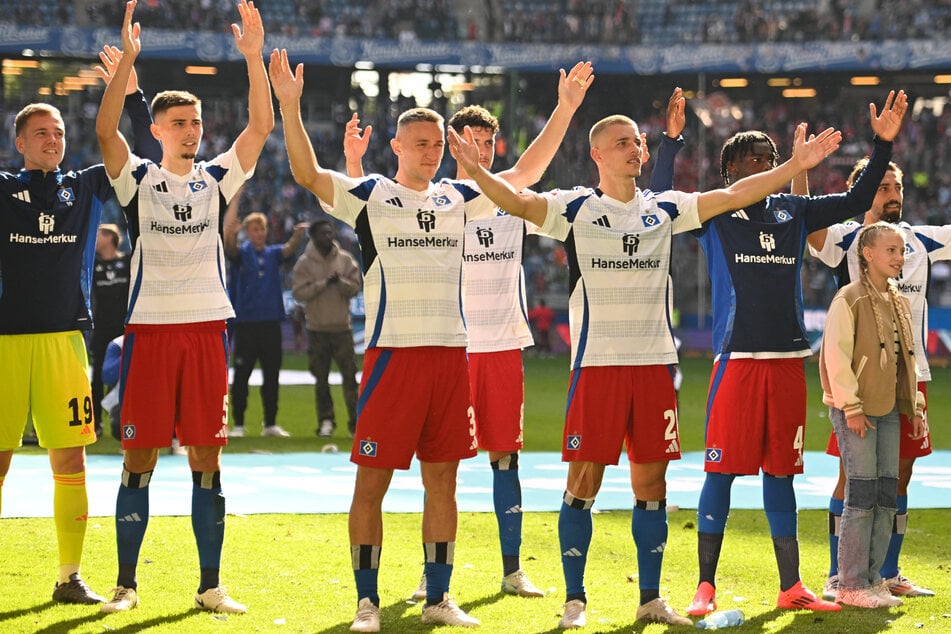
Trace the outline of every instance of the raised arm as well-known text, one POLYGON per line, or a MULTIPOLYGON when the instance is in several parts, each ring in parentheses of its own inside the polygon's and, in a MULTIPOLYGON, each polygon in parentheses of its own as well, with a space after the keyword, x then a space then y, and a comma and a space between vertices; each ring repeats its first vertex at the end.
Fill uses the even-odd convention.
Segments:
POLYGON ((806 123, 800 123, 795 132, 793 157, 776 168, 743 178, 726 188, 701 193, 698 200, 699 221, 704 222, 721 213, 742 208, 765 198, 785 185, 800 171, 812 168, 838 149, 842 134, 830 127, 819 134, 806 138, 807 127, 806 123))
POLYGON ((527 189, 522 193, 517 192, 509 182, 485 170, 479 163, 479 150, 472 136, 471 130, 467 125, 464 138, 449 127, 448 134, 450 151, 469 176, 476 182, 484 194, 496 204, 510 214, 520 217, 541 227, 544 223, 547 215, 547 203, 545 199, 527 189))
MULTIPOLYGON (((685 127, 685 99, 681 88, 676 86, 668 102, 666 117, 666 131, 662 138, 656 159, 651 171, 651 175, 649 187, 653 192, 660 192, 673 189, 673 179, 674 163, 676 155, 685 145, 682 132, 685 127)), ((642 157, 642 165, 646 163, 646 159, 642 157)), ((646 148, 647 144, 642 142, 642 147, 646 148)))
POLYGON ((330 173, 319 166, 311 143, 301 118, 300 101, 303 89, 303 64, 298 64, 294 72, 290 70, 286 49, 279 50, 275 49, 272 53, 268 70, 275 95, 279 102, 283 123, 286 147, 292 172, 296 182, 313 193, 325 204, 334 206, 334 189, 330 173))
POLYGON ((125 89, 130 80, 135 60, 141 50, 140 35, 140 24, 131 22, 137 0, 130 0, 126 5, 121 34, 123 48, 121 57, 112 74, 112 79, 106 86, 96 121, 96 132, 107 173, 112 178, 117 178, 128 159, 129 149, 127 142, 119 130, 119 124, 124 102, 125 89))
MULTIPOLYGON (((148 103, 138 85, 137 74, 133 66, 126 87, 126 94, 124 102, 124 108, 130 119, 132 125, 133 137, 132 152, 138 156, 148 159, 156 163, 160 163, 162 158, 162 146, 151 132, 152 118, 148 103)), ((109 84, 122 56, 122 51, 115 46, 105 45, 99 55, 102 65, 96 65, 95 69, 107 86, 109 84)))
POLYGON ((243 171, 247 173, 254 167, 267 139, 274 127, 274 115, 270 87, 262 57, 262 50, 264 42, 264 29, 260 14, 253 2, 241 0, 238 7, 242 23, 241 28, 236 24, 231 25, 237 47, 245 58, 247 64, 249 84, 248 108, 249 112, 248 123, 235 142, 235 151, 243 171))
POLYGON ((518 190, 531 186, 540 180, 561 144, 572 117, 583 101, 586 93, 594 80, 593 68, 590 62, 578 62, 567 74, 564 69, 559 69, 558 102, 543 129, 523 153, 513 167, 498 174, 518 190))
POLYGON ((233 258, 238 254, 239 250, 237 239, 241 226, 241 222, 238 217, 238 208, 241 197, 240 189, 232 198, 227 207, 223 223, 222 239, 225 252, 228 258, 233 258))
POLYGON ((362 159, 366 152, 372 133, 372 126, 368 125, 364 130, 359 127, 360 120, 357 113, 353 113, 351 118, 346 125, 343 143, 346 162, 346 172, 348 176, 355 178, 364 177, 364 171, 362 163, 362 159))
POLYGON ((300 222, 295 225, 291 237, 286 241, 282 247, 282 254, 285 260, 286 260, 295 254, 304 234, 307 230, 310 224, 306 222, 300 222))

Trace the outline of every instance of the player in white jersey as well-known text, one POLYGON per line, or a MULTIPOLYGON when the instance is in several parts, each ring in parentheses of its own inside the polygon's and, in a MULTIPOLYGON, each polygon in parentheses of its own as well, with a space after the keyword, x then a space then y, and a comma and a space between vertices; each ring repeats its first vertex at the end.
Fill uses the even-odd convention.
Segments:
MULTIPOLYGON (((487 451, 493 478, 493 501, 499 532, 503 569, 501 592, 526 597, 541 597, 545 594, 533 584, 521 568, 520 549, 522 538, 522 500, 518 469, 519 452, 522 447, 524 396, 524 375, 521 350, 534 344, 526 313, 526 299, 521 261, 525 234, 536 227, 499 209, 494 216, 466 222, 463 252, 463 310, 468 338, 469 385, 476 422, 476 436, 479 448, 487 451)), ((580 62, 567 73, 560 69, 557 105, 545 127, 511 169, 501 172, 499 176, 519 189, 532 185, 542 176, 561 142, 574 113, 580 105, 593 79, 591 64, 580 62)), ((448 123, 459 134, 467 126, 472 130, 480 151, 480 164, 490 170, 495 156, 495 140, 499 127, 498 120, 482 106, 470 105, 456 112, 448 123)), ((344 144, 349 176, 363 176, 362 161, 373 127, 360 130, 356 113, 347 125, 344 144)), ((427 581, 425 573, 411 599, 422 600, 427 597, 427 581)), ((461 166, 457 166, 457 180, 468 179, 461 166)))
MULTIPOLYGON (((459 459, 476 455, 474 412, 470 401, 465 347, 467 340, 461 308, 462 247, 466 220, 494 216, 495 206, 468 182, 446 180, 432 183, 443 156, 445 141, 442 116, 421 107, 404 112, 398 119, 396 137, 389 142, 399 161, 394 180, 377 175, 355 179, 319 167, 300 115, 303 67, 290 68, 286 51, 273 51, 269 69, 274 90, 280 101, 288 153, 295 180, 312 192, 331 213, 356 228, 364 258, 367 342, 355 440, 350 460, 359 464, 349 522, 352 561, 358 596, 357 611, 352 631, 377 631, 380 626, 378 575, 382 535, 382 502, 394 469, 407 469, 414 453, 419 458, 425 492, 423 532, 427 593, 422 622, 476 627, 479 621, 465 614, 448 596, 456 534, 455 480, 459 459)), ((578 85, 589 83, 589 69, 580 79, 578 85)))
MULTIPOLYGON (((200 100, 190 93, 175 91, 160 92, 151 103, 154 115, 153 135, 162 143, 161 165, 132 155, 118 128, 122 98, 113 81, 106 90, 95 126, 106 169, 127 217, 134 246, 131 288, 123 357, 121 432, 126 456, 116 504, 116 530, 119 571, 113 599, 101 607, 105 613, 132 609, 138 604, 136 567, 148 520, 148 485, 160 448, 171 444, 173 430, 187 450, 192 474, 192 521, 202 574, 194 603, 199 609, 242 614, 247 608, 229 597, 219 582, 225 511, 220 479, 222 445, 227 443, 228 374, 225 320, 233 316, 224 281, 225 259, 221 236, 225 207, 252 172, 274 123, 269 85, 261 54, 265 32, 255 5, 243 0, 238 5, 242 26, 232 25, 236 46, 246 60, 250 87, 248 123, 229 150, 208 162, 195 162, 203 132, 200 100)), ((123 83, 140 51, 139 25, 131 23, 136 1, 127 2, 122 31, 123 55, 114 75, 123 83)))
MULTIPOLYGON (((951 225, 937 226, 913 225, 901 220, 903 197, 903 172, 895 163, 890 162, 870 208, 865 214, 861 224, 853 221, 837 224, 810 234, 808 238, 810 253, 835 270, 840 286, 858 278, 857 236, 862 228, 881 220, 899 225, 906 240, 904 265, 896 285, 911 304, 913 329, 916 341, 915 353, 919 376, 919 390, 924 393, 931 376, 927 355, 927 294, 932 262, 951 259, 951 225)), ((908 417, 901 416, 902 427, 898 484, 898 510, 886 558, 880 571, 892 594, 899 596, 933 596, 933 591, 916 585, 900 574, 898 562, 907 526, 908 504, 908 488, 916 458, 930 454, 932 450, 929 433, 923 438, 912 438, 908 417)), ((837 566, 838 530, 843 510, 845 491, 845 475, 840 461, 839 479, 830 499, 829 511, 830 547, 830 573, 824 589, 824 596, 834 595, 838 582, 837 566)), ((867 158, 856 163, 847 181, 849 187, 866 166, 867 158)), ((833 433, 826 452, 838 456, 838 447, 833 433)))
POLYGON ((794 158, 780 167, 781 174, 765 173, 723 189, 699 194, 670 191, 658 195, 638 189, 635 181, 641 170, 642 140, 635 122, 619 114, 596 122, 590 133, 591 156, 599 169, 598 189, 557 190, 547 194, 519 193, 479 165, 477 148, 470 130, 463 137, 450 130, 450 151, 479 186, 498 206, 540 227, 539 233, 565 241, 569 253, 572 366, 562 456, 569 464, 568 480, 559 519, 559 534, 566 585, 566 601, 560 627, 573 628, 585 625, 586 598, 583 576, 592 533, 591 508, 602 481, 605 465, 617 463, 623 442, 627 444, 635 502, 631 530, 637 547, 640 593, 637 620, 689 626, 691 621, 673 611, 659 595, 660 572, 667 532, 665 475, 668 461, 680 457, 677 411, 672 368, 677 359, 668 313, 670 242, 671 233, 692 230, 713 216, 761 198, 780 187, 803 167, 816 164, 837 148, 841 135, 830 129, 807 141, 804 123, 797 128, 794 158))

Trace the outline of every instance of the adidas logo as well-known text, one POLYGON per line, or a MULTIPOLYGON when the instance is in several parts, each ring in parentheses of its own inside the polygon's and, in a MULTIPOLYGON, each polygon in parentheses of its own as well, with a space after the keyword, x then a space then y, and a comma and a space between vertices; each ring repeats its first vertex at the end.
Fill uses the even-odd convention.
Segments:
POLYGON ((132 513, 121 518, 117 518, 117 522, 141 522, 142 520, 140 516, 136 513, 132 513))
POLYGON ((168 193, 167 181, 163 181, 153 186, 154 190, 161 193, 168 193))
POLYGON ((666 449, 665 453, 669 454, 678 453, 680 450, 679 444, 677 440, 672 440, 666 449))
POLYGON ((515 505, 505 511, 505 514, 518 514, 522 513, 522 509, 521 509, 520 505, 515 505))
POLYGON ((567 557, 581 557, 585 555, 582 552, 576 548, 573 547, 562 553, 562 556, 567 557))
POLYGON ((607 216, 604 215, 595 220, 593 224, 607 228, 611 227, 607 216))
POLYGON ((744 208, 731 214, 732 217, 747 220, 749 220, 749 217, 744 208))
POLYGON ((384 201, 385 203, 393 206, 402 208, 403 206, 402 202, 399 197, 395 197, 384 201))
POLYGON ((82 515, 74 518, 74 521, 81 522, 88 521, 88 513, 86 513, 82 515))
POLYGON ((216 433, 215 437, 218 438, 227 438, 228 436, 228 430, 227 425, 223 425, 221 429, 216 433))
POLYGON ((81 435, 88 435, 94 432, 88 424, 84 425, 81 431, 81 435))
POLYGON ((801 451, 800 452, 796 461, 795 466, 803 466, 803 457, 801 451))
POLYGON ((650 550, 650 552, 655 553, 663 553, 666 547, 666 542, 663 542, 656 547, 650 550))
POLYGON ((14 197, 24 202, 29 203, 31 202, 29 191, 26 190, 14 193, 14 197))

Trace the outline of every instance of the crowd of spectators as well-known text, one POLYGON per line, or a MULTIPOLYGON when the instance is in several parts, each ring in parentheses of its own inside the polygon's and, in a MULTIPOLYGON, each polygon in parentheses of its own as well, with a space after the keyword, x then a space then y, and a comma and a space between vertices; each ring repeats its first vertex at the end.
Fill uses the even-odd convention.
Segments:
MULTIPOLYGON (((831 125, 843 131, 845 141, 837 154, 810 174, 810 189, 815 195, 842 191, 853 162, 868 152, 867 95, 842 90, 839 97, 826 100, 777 100, 765 103, 738 102, 730 105, 731 116, 716 118, 701 130, 700 119, 692 115, 712 101, 723 107, 723 95, 690 101, 686 149, 678 156, 674 187, 686 191, 721 187, 719 151, 725 138, 742 129, 765 129, 775 139, 783 157, 788 156, 795 123, 806 120, 814 131, 831 125)), ((895 159, 905 171, 904 218, 913 224, 951 224, 951 104, 939 112, 924 107, 906 121, 895 147, 895 159)), ((594 91, 576 116, 556 158, 536 190, 596 184, 596 174, 588 154, 587 131, 595 119, 610 111, 631 112, 655 148, 664 126, 663 101, 633 100, 619 110, 617 90, 594 91)), ((254 177, 245 188, 240 212, 262 211, 269 216, 271 240, 284 243, 296 223, 324 215, 313 196, 294 184, 278 129, 263 152, 254 177)), ((560 244, 532 237, 526 252, 526 281, 531 300, 544 296, 558 309, 567 293, 566 259, 560 244)), ((696 240, 689 236, 677 236, 672 265, 677 308, 686 315, 708 303, 705 278, 696 240)), ((414 104, 406 101, 375 108, 370 103, 360 103, 362 125, 372 124, 375 131, 365 158, 365 171, 393 175, 396 166, 388 144, 395 131, 395 114, 414 104)), ((496 166, 509 166, 544 124, 552 104, 532 101, 530 95, 543 93, 527 85, 516 120, 522 123, 512 130, 505 115, 496 166)), ((95 117, 99 94, 89 91, 84 107, 65 113, 69 141, 66 167, 79 167, 99 161, 93 130, 83 122, 95 117)), ((330 110, 330 121, 309 122, 317 155, 324 166, 343 170, 342 132, 351 112, 346 102, 336 102, 330 110)), ((221 151, 239 126, 230 108, 221 107, 207 127, 201 155, 211 156, 221 151)), ((807 305, 826 306, 835 287, 829 271, 806 260, 803 288, 807 305)), ((17 169, 20 159, 12 144, 12 112, 4 112, 4 142, 0 150, 0 162, 5 169, 17 169)), ((951 307, 951 271, 941 268, 933 272, 932 302, 951 307)), ((342 242, 357 254, 355 236, 347 227, 338 227, 342 242)), ((448 152, 440 175, 449 176, 456 171, 448 152)), ((122 223, 118 208, 107 209, 107 221, 122 223)), ((638 184, 645 188, 649 182, 651 164, 647 165, 638 184)))
MULTIPOLYGON (((877 41, 887 39, 943 39, 951 24, 951 4, 946 0, 910 0, 898 3, 881 0, 722 0, 684 3, 673 0, 489 0, 485 2, 454 2, 450 0, 268 0, 259 8, 272 31, 290 35, 321 37, 344 36, 407 40, 476 40, 488 42, 627 45, 638 44, 799 42, 818 41, 877 41)), ((25 25, 73 24, 78 26, 111 27, 121 23, 123 3, 107 0, 0 0, 2 19, 25 25)), ((231 0, 142 0, 135 15, 144 27, 225 31, 236 18, 231 0)))

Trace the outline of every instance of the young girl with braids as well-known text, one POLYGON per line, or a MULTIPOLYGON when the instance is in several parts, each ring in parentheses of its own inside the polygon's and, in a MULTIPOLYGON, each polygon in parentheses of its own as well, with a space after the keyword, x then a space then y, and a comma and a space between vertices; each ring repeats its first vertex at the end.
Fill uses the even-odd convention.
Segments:
POLYGON ((830 406, 830 416, 837 438, 846 473, 845 506, 841 522, 838 553, 839 581, 836 602, 863 608, 897 607, 903 602, 890 594, 879 572, 888 545, 897 504, 900 412, 912 419, 914 437, 922 437, 927 429, 922 417, 924 397, 918 392, 910 305, 891 280, 900 276, 904 260, 905 240, 898 226, 879 221, 863 229, 858 238, 860 279, 845 286, 835 296, 828 311, 820 355, 820 373, 824 403, 830 406))

